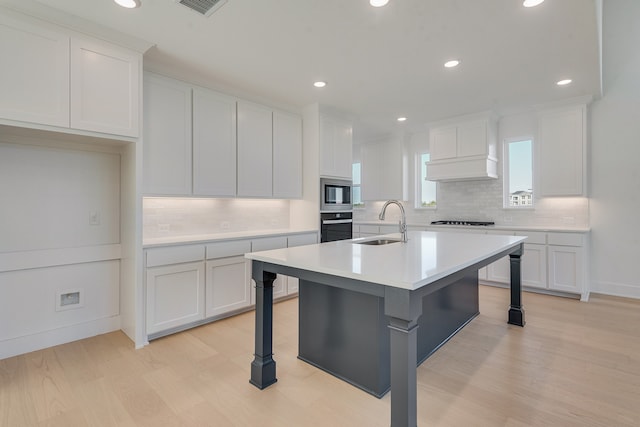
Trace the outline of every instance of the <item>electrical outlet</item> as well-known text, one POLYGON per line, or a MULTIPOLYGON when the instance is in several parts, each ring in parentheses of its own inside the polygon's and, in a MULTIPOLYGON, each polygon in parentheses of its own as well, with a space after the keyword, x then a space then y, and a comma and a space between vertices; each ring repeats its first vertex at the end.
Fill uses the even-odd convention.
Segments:
POLYGON ((230 223, 227 221, 222 221, 220 225, 221 229, 225 230, 229 230, 230 228, 230 223))
POLYGON ((170 230, 170 224, 158 224, 158 231, 161 232, 169 232, 170 230))
POLYGON ((97 211, 91 211, 89 215, 89 224, 95 226, 100 225, 100 213, 97 211))

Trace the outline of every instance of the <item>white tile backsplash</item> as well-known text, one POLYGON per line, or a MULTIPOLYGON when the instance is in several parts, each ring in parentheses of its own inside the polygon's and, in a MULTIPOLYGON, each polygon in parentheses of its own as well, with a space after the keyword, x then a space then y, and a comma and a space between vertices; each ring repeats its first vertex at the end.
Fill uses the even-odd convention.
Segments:
POLYGON ((253 199, 158 198, 143 198, 143 228, 144 238, 171 237, 244 231, 282 229, 289 227, 289 201, 285 200, 253 199))
MULTIPOLYGON (((408 224, 428 224, 432 221, 445 219, 458 220, 493 221, 498 225, 529 226, 550 226, 589 227, 589 199, 584 197, 556 198, 538 198, 534 200, 535 208, 531 209, 503 209, 502 188, 502 179, 492 180, 448 182, 442 182, 438 184, 437 201, 438 205, 437 209, 414 209, 414 200, 403 202, 406 212, 408 224)), ((354 209, 354 221, 377 221, 383 202, 367 202, 365 209, 354 209)), ((395 221, 399 219, 399 209, 390 206, 386 216, 386 220, 395 221)))

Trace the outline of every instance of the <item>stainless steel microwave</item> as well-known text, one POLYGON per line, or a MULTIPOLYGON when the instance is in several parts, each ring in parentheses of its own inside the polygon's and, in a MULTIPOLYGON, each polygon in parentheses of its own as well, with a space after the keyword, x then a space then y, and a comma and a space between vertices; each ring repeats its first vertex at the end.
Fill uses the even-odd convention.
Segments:
POLYGON ((321 186, 320 190, 321 196, 321 212, 350 211, 353 209, 352 198, 352 182, 349 180, 345 180, 325 178, 321 178, 320 182, 321 186))

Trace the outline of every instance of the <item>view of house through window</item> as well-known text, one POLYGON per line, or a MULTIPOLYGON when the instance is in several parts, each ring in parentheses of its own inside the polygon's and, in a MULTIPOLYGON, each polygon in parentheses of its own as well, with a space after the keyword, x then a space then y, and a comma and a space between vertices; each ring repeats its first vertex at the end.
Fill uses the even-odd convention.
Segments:
POLYGON ((430 153, 423 153, 418 155, 419 163, 420 167, 417 169, 420 170, 418 188, 419 202, 416 207, 421 208, 436 208, 436 182, 426 180, 427 172, 427 167, 426 163, 430 160, 430 153))
POLYGON ((533 207, 533 167, 532 140, 527 140, 510 141, 505 144, 505 158, 507 158, 505 176, 505 207, 533 207))
POLYGON ((361 163, 352 163, 352 197, 353 207, 364 207, 364 203, 362 202, 361 195, 361 163))

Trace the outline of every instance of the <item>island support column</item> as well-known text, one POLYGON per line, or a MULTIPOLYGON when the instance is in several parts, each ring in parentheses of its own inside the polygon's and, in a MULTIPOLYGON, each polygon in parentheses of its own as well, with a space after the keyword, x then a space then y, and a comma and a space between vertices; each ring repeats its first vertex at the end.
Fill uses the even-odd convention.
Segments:
POLYGON ((389 318, 390 342, 391 427, 417 427, 417 339, 418 319, 422 314, 422 299, 410 291, 391 287, 385 287, 385 315, 389 318))
POLYGON ((508 316, 508 323, 519 326, 525 326, 525 318, 524 309, 522 305, 521 267, 521 257, 523 253, 523 245, 521 244, 518 250, 510 254, 510 281, 511 301, 508 316))
POLYGON ((257 261, 253 261, 252 266, 252 277, 256 283, 255 331, 255 347, 254 360, 251 365, 251 374, 250 383, 261 389, 263 389, 276 382, 276 364, 272 356, 273 293, 273 283, 277 275, 274 273, 264 271, 264 263, 257 261))

